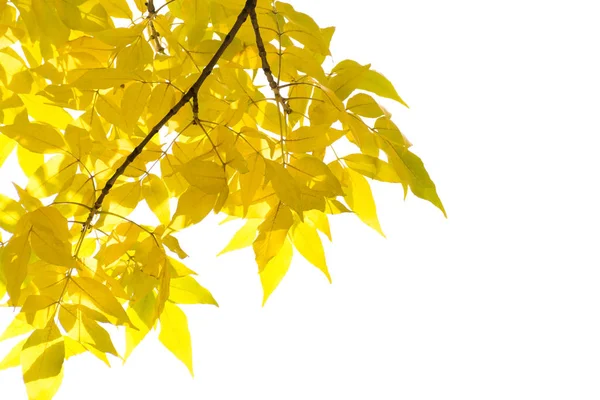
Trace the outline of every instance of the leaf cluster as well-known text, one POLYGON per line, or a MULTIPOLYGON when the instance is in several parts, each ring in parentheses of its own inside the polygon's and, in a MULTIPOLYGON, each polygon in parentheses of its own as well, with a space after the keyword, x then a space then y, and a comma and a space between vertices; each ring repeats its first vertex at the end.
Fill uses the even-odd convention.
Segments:
POLYGON ((0 369, 21 366, 30 399, 51 399, 61 383, 64 359, 88 352, 109 365, 108 354, 126 359, 151 329, 160 327, 159 340, 193 372, 190 333, 181 304, 218 304, 210 293, 193 277, 195 273, 181 261, 188 256, 177 240, 177 233, 202 221, 211 212, 246 221, 221 253, 252 246, 266 301, 288 271, 295 250, 330 279, 321 238, 331 239, 329 216, 354 212, 364 223, 382 234, 369 180, 397 183, 445 211, 422 161, 378 99, 387 98, 405 104, 387 78, 369 66, 345 59, 326 71, 334 27, 320 28, 312 18, 284 2, 264 0, 174 0, 158 5, 137 0, 135 10, 124 0, 80 0, 72 2, 37 0, 0 0, 0 166, 13 154, 28 180, 25 188, 14 184, 14 193, 0 194, 0 297, 19 311, 0 340, 26 335, 0 363, 0 369), (110 333, 116 325, 124 327, 127 348, 122 356, 114 347, 110 333), (153 212, 155 224, 142 224, 129 217, 144 202, 153 212))

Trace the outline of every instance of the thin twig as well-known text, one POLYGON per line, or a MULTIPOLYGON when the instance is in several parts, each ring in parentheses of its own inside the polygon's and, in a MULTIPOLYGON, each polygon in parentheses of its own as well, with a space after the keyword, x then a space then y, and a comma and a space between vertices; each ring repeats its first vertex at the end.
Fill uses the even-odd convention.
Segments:
POLYGON ((132 151, 117 170, 113 174, 102 189, 100 194, 93 206, 82 229, 82 234, 86 232, 90 227, 93 219, 101 208, 104 200, 120 176, 124 173, 126 169, 141 153, 144 148, 165 124, 193 97, 194 97, 204 82, 210 75, 214 67, 226 49, 231 43, 239 30, 251 11, 256 7, 256 0, 247 0, 243 9, 238 16, 236 21, 231 29, 210 61, 204 68, 200 76, 192 86, 158 123, 154 126, 146 136, 132 151))
POLYGON ((255 9, 251 9, 250 12, 250 17, 255 34, 257 47, 262 63, 262 68, 264 73, 275 96, 276 101, 281 104, 286 114, 291 114, 292 110, 287 100, 282 97, 280 90, 273 76, 269 63, 268 63, 266 50, 260 33, 260 27, 258 23, 257 16, 255 9))
POLYGON ((157 52, 163 54, 165 50, 160 40, 160 35, 157 31, 154 25, 153 20, 157 14, 157 10, 156 10, 152 0, 148 0, 145 4, 146 4, 148 11, 148 15, 146 18, 148 19, 150 32, 150 39, 154 41, 157 52))

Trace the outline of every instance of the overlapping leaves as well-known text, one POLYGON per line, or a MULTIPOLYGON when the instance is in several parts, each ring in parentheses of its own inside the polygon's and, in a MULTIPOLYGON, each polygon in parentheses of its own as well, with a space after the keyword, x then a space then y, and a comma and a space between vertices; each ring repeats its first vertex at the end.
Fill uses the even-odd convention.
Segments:
POLYGON ((368 66, 347 59, 324 71, 334 28, 320 28, 312 18, 283 2, 240 0, 177 0, 159 4, 136 1, 132 11, 125 0, 62 2, 35 0, 0 0, 0 166, 13 153, 28 180, 26 187, 0 195, 0 227, 5 241, 0 249, 0 298, 7 294, 7 304, 20 310, 0 340, 26 335, 0 363, 0 369, 21 365, 31 399, 50 399, 61 384, 64 360, 87 351, 108 364, 107 354, 120 357, 111 339, 111 326, 125 326, 126 359, 151 329, 160 324, 160 341, 192 371, 191 342, 186 316, 178 304, 218 304, 193 276, 194 272, 180 260, 188 257, 176 238, 176 233, 203 220, 210 212, 226 214, 229 219, 245 219, 245 223, 221 253, 252 246, 266 301, 287 272, 295 250, 330 279, 321 237, 330 237, 329 215, 354 212, 364 223, 382 234, 369 180, 397 183, 445 211, 424 165, 377 98, 387 98, 405 104, 388 79, 368 66), (155 223, 141 224, 128 217, 144 201, 155 216, 155 223), (189 103, 172 113, 175 105, 194 88, 204 68, 213 68, 189 103), (247 19, 255 11, 258 30, 248 21, 237 27, 241 15, 247 19), (271 73, 275 88, 270 87, 262 72, 271 73), (213 59, 220 46, 225 48, 214 64, 213 59), (240 28, 231 40, 229 30, 240 28))

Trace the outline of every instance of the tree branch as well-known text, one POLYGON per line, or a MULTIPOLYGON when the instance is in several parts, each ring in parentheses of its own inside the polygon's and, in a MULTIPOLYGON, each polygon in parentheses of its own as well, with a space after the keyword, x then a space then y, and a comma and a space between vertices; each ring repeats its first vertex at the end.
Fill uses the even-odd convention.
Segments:
POLYGON ((250 10, 250 17, 255 34, 257 47, 262 63, 262 68, 276 99, 282 106, 286 114, 291 114, 292 110, 287 100, 282 97, 280 90, 274 78, 269 64, 267 58, 266 50, 260 33, 260 27, 258 23, 257 16, 255 9, 254 8, 250 10))
POLYGON ((107 196, 119 177, 123 174, 127 167, 134 161, 144 148, 165 124, 191 99, 197 95, 198 91, 204 82, 210 75, 214 67, 226 49, 231 43, 250 13, 254 11, 257 0, 246 0, 245 5, 231 29, 212 58, 202 71, 201 75, 193 85, 169 111, 150 131, 142 141, 136 146, 106 183, 91 209, 85 222, 82 228, 82 236, 91 226, 92 220, 98 213, 106 196, 107 196))
POLYGON ((145 3, 149 13, 147 18, 149 22, 150 33, 150 39, 154 41, 157 52, 164 54, 164 48, 161 43, 159 34, 156 29, 154 25, 153 20, 157 13, 157 10, 156 10, 152 0, 149 0, 145 3))

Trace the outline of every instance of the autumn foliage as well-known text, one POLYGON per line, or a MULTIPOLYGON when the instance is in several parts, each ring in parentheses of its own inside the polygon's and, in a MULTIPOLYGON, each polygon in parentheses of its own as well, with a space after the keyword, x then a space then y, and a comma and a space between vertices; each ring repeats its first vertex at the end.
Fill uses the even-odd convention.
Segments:
POLYGON ((320 28, 313 19, 285 3, 266 0, 174 0, 159 4, 137 0, 133 10, 125 0, 98 1, 0 0, 0 166, 13 156, 28 179, 27 185, 0 195, 0 299, 18 312, 0 340, 23 337, 0 364, 0 369, 20 366, 30 399, 51 399, 62 381, 64 360, 87 351, 109 365, 108 354, 126 359, 152 327, 160 327, 159 340, 192 371, 191 342, 186 316, 178 304, 218 304, 207 289, 201 286, 182 260, 188 256, 177 240, 177 233, 203 220, 211 212, 246 221, 221 253, 252 246, 266 301, 289 269, 294 249, 330 279, 321 240, 330 236, 329 216, 352 212, 369 227, 381 232, 369 180, 397 183, 444 211, 432 180, 385 108, 378 103, 381 97, 404 103, 392 85, 379 71, 346 59, 326 71, 333 28, 320 28), (125 326, 126 353, 117 353, 108 326, 125 326), (143 224, 128 216, 144 201, 153 213, 154 224, 143 224))

